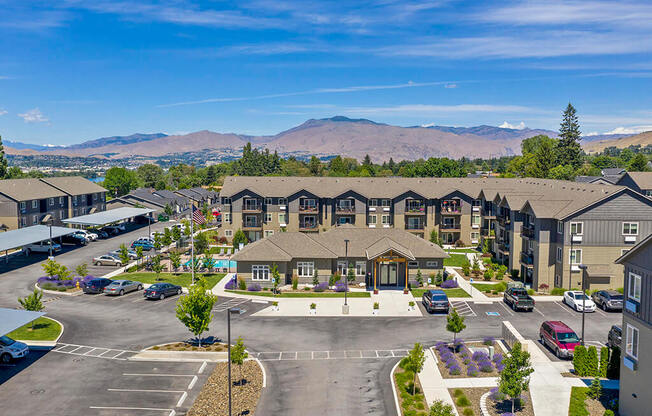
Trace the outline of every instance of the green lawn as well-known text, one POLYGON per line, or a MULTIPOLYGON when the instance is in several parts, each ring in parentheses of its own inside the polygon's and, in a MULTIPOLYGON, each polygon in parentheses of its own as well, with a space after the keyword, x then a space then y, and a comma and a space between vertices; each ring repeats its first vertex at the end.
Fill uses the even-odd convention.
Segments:
POLYGON ((467 260, 465 255, 463 254, 459 254, 451 253, 449 258, 445 258, 444 261, 444 266, 458 267, 462 267, 462 266, 466 261, 467 260))
MULTIPOLYGON (((271 292, 264 291, 256 292, 236 290, 226 290, 226 292, 230 292, 238 294, 250 295, 274 298, 344 298, 344 292, 312 292, 308 291, 304 292, 286 292, 276 296, 271 292)), ((348 297, 355 298, 365 298, 370 297, 370 292, 348 292, 348 297)))
POLYGON ((42 341, 53 341, 57 339, 62 330, 61 325, 54 320, 44 317, 39 317, 34 322, 34 329, 31 330, 32 325, 31 323, 17 329, 6 335, 11 338, 17 340, 42 341))
POLYGON ((586 408, 585 401, 587 397, 588 387, 572 387, 568 416, 591 416, 586 408))
MULTIPOLYGON (((166 282, 176 284, 185 287, 190 287, 192 279, 191 273, 181 273, 177 274, 173 273, 160 273, 157 281, 156 273, 150 272, 135 272, 133 273, 124 273, 112 278, 113 280, 124 279, 137 281, 148 284, 151 284, 159 282, 166 282)), ((195 273, 195 280, 202 278, 204 278, 208 284, 208 288, 212 288, 226 275, 221 273, 214 273, 210 274, 206 273, 195 273)))
MULTIPOLYGON (((448 297, 471 297, 464 289, 460 288, 455 288, 453 289, 441 289, 446 293, 448 297)), ((411 289, 411 292, 414 298, 421 298, 424 292, 432 289, 421 288, 416 289, 411 289)))
POLYGON ((482 292, 489 292, 493 290, 496 290, 500 292, 505 290, 506 288, 506 284, 502 282, 500 283, 490 284, 476 283, 472 283, 472 286, 482 292))

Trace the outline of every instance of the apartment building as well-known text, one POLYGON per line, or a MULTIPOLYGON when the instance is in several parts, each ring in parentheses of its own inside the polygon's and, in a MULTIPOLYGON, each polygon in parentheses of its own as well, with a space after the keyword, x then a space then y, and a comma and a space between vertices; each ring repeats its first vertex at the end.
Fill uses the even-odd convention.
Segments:
POLYGON ((162 213, 166 211, 166 207, 169 207, 173 214, 179 214, 189 209, 190 204, 189 199, 180 196, 171 191, 163 190, 158 191, 153 188, 139 188, 132 191, 128 194, 118 198, 113 199, 107 203, 110 209, 121 207, 143 207, 153 209, 158 213, 162 213))
POLYGON ((55 225, 62 225, 60 220, 105 209, 105 189, 81 177, 63 177, 61 178, 45 178, 39 179, 33 178, 0 180, 0 228, 11 230, 44 223, 51 223, 55 225))
POLYGON ((68 208, 67 217, 73 217, 89 214, 106 210, 106 196, 107 190, 93 182, 78 176, 68 176, 66 177, 60 177, 42 178, 41 181, 65 193, 68 199, 68 208))
POLYGON ((652 197, 652 172, 628 172, 623 175, 623 177, 619 180, 618 185, 626 186, 648 197, 652 197))
POLYGON ((649 393, 649 383, 652 376, 652 357, 649 353, 652 342, 652 233, 615 262, 624 266, 625 283, 624 290, 625 303, 623 312, 622 337, 619 401, 619 414, 625 416, 649 414, 652 404, 652 397, 649 393))
POLYGON ((579 287, 580 275, 578 264, 588 264, 591 288, 622 287, 622 269, 612 262, 637 242, 638 236, 652 232, 652 203, 649 199, 626 187, 531 178, 332 178, 306 177, 227 177, 221 190, 223 222, 220 234, 228 238, 241 228, 251 242, 282 231, 313 233, 323 232, 343 223, 365 228, 398 228, 428 240, 432 230, 437 231, 445 244, 479 245, 488 239, 491 251, 497 259, 519 273, 523 281, 531 287, 579 287))

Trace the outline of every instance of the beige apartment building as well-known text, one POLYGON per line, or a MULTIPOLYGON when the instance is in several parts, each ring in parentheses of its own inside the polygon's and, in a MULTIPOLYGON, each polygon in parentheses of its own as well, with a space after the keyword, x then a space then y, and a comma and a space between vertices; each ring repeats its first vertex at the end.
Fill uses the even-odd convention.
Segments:
POLYGON ((546 289, 556 287, 577 288, 580 277, 578 264, 587 264, 591 288, 622 287, 622 266, 614 265, 613 261, 638 241, 640 236, 652 232, 652 200, 626 187, 531 178, 343 178, 321 177, 226 177, 221 193, 223 224, 219 234, 230 239, 238 229, 243 230, 251 242, 281 232, 321 233, 343 224, 364 228, 400 229, 428 240, 432 231, 436 231, 445 243, 477 246, 488 240, 491 251, 496 259, 515 271, 527 286, 546 289))

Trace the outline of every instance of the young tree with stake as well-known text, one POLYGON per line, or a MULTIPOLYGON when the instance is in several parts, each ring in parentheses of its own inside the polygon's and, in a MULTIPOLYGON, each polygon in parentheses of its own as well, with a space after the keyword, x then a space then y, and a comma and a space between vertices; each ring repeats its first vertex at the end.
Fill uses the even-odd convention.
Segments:
POLYGON ((521 343, 516 342, 511 351, 503 361, 504 368, 500 375, 499 384, 499 391, 510 397, 512 406, 512 412, 514 414, 515 400, 518 399, 523 391, 527 391, 529 387, 529 377, 533 370, 530 364, 530 354, 522 349, 521 343))
MULTIPOLYGON (((246 358, 248 358, 248 354, 245 347, 242 337, 238 337, 236 344, 231 347, 231 363, 237 365, 239 369, 239 375, 242 374, 242 366, 246 358)), ((239 381, 234 384, 245 384, 241 381, 244 381, 241 375, 239 376, 239 381)))
MULTIPOLYGON (((34 288, 34 292, 30 295, 24 298, 18 298, 18 301, 25 311, 32 311, 39 312, 43 310, 44 306, 42 302, 42 292, 34 288)), ((34 320, 31 323, 31 331, 34 327, 34 320)))
POLYGON ((454 334, 454 341, 456 341, 456 335, 466 328, 465 322, 464 324, 465 318, 459 315, 455 308, 452 308, 452 310, 447 317, 447 324, 446 329, 454 334))
POLYGON ((197 337, 200 348, 201 346, 201 334, 209 329, 209 325, 212 319, 212 310, 214 305, 218 297, 206 290, 202 281, 197 284, 190 286, 188 295, 180 297, 177 302, 176 315, 179 320, 197 337))
POLYGON ((170 251, 169 256, 171 265, 174 271, 176 272, 181 265, 181 253, 177 251, 170 251))
POLYGON ((423 348, 420 343, 415 343, 413 349, 409 351, 406 364, 405 369, 413 372, 413 388, 412 395, 414 395, 416 391, 416 375, 423 370, 423 368, 425 361, 425 354, 423 348))

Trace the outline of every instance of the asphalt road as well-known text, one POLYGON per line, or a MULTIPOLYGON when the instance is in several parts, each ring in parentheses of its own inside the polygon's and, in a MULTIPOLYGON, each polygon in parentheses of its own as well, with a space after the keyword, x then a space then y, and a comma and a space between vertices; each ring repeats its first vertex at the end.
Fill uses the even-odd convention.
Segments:
MULTIPOLYGON (((127 358, 134 351, 154 344, 188 339, 192 336, 174 316, 176 298, 169 298, 163 301, 145 301, 139 292, 120 297, 97 295, 47 297, 46 309, 47 314, 64 323, 65 329, 61 342, 75 346, 48 352, 33 352, 28 359, 0 369, 0 402, 15 415, 102 415, 106 414, 163 415, 170 409, 181 415, 190 404, 199 387, 188 390, 181 389, 183 376, 157 377, 144 375, 135 382, 122 374, 144 374, 156 370, 155 364, 113 359, 109 357, 127 358), (166 391, 187 391, 188 396, 182 406, 176 407, 179 394, 166 391), (157 392, 113 391, 116 387, 134 391, 133 385, 146 386, 140 390, 162 390, 157 392), (130 409, 114 409, 121 403, 130 409)), ((251 353, 262 360, 268 374, 268 386, 261 397, 257 415, 357 415, 361 414, 394 415, 395 410, 389 377, 391 369, 403 353, 417 341, 427 345, 453 338, 445 329, 445 316, 429 315, 419 318, 346 317, 294 318, 255 317, 251 314, 267 305, 246 301, 238 306, 247 312, 231 318, 232 338, 242 336, 251 353)), ((462 302, 455 305, 466 317, 466 328, 459 337, 469 340, 501 336, 501 321, 508 320, 527 338, 537 339, 540 323, 546 320, 563 320, 579 333, 581 328, 581 315, 562 304, 539 302, 535 311, 530 313, 514 312, 497 303, 489 305, 462 302)), ((0 307, 17 307, 16 298, 27 294, 41 274, 40 261, 0 274, 0 307)), ((57 260, 71 268, 147 233, 141 229, 59 254, 57 260)), ((604 343, 610 326, 621 321, 621 314, 598 312, 586 315, 586 340, 594 344, 604 343)), ((220 298, 215 308, 215 316, 207 336, 226 339, 226 298, 220 298)), ((166 364, 169 374, 185 374, 195 370, 187 364, 166 364)))

